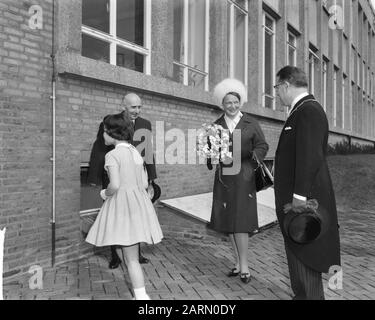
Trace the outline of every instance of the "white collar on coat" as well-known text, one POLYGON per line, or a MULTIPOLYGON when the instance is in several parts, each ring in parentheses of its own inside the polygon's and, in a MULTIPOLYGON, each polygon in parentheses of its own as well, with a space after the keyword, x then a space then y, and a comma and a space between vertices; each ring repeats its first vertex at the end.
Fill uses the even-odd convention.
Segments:
POLYGON ((233 133, 234 130, 243 116, 242 112, 240 111, 234 119, 230 119, 225 113, 224 118, 226 122, 227 126, 231 133, 233 133))
POLYGON ((289 109, 288 110, 288 117, 289 117, 294 108, 298 102, 307 96, 310 95, 308 92, 304 92, 304 93, 299 94, 293 101, 289 109))

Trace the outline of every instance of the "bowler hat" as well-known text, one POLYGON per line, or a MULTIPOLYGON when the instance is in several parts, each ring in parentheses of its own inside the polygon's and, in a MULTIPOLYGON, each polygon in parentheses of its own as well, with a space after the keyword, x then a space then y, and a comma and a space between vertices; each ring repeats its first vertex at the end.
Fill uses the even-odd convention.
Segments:
POLYGON ((161 195, 161 189, 159 185, 158 185, 153 181, 152 181, 147 190, 151 199, 151 200, 153 203, 159 199, 161 195))
POLYGON ((289 210, 286 214, 284 218, 284 229, 290 239, 294 242, 298 244, 307 244, 312 242, 320 236, 322 232, 325 214, 323 213, 324 209, 318 205, 315 207, 308 205, 304 207, 293 208, 289 210))

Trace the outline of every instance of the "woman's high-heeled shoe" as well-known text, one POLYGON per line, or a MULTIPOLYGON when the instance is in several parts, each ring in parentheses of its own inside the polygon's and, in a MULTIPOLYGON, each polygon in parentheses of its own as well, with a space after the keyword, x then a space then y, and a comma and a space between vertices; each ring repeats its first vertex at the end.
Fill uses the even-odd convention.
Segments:
POLYGON ((251 277, 250 273, 241 273, 240 277, 242 282, 246 284, 250 282, 251 281, 251 277))
POLYGON ((238 268, 234 268, 226 275, 229 277, 234 277, 239 275, 240 273, 240 271, 236 271, 237 269, 238 268))

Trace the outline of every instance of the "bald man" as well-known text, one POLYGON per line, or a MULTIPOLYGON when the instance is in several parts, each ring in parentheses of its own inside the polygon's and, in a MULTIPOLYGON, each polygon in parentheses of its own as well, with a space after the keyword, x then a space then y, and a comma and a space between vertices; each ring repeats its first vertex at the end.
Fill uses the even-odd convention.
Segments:
MULTIPOLYGON (((150 121, 140 117, 142 102, 141 98, 136 93, 128 93, 123 100, 123 108, 127 110, 134 124, 134 134, 132 143, 139 151, 145 161, 149 182, 150 183, 157 178, 155 162, 152 149, 152 127, 150 121)), ((106 189, 109 183, 109 179, 104 168, 105 155, 115 147, 111 146, 106 146, 103 139, 104 127, 103 122, 102 122, 97 133, 97 137, 92 149, 90 159, 90 165, 88 175, 88 183, 95 185, 100 185, 101 183, 103 189, 106 189)), ((116 269, 121 264, 121 260, 116 253, 115 246, 111 246, 111 251, 112 257, 109 266, 110 269, 116 269)), ((139 263, 149 263, 148 259, 142 256, 139 246, 139 263)))

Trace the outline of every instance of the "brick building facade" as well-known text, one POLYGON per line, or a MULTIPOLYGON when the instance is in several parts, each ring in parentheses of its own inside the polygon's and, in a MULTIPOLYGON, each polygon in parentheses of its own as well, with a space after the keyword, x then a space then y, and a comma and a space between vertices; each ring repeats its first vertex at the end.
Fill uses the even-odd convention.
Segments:
MULTIPOLYGON (((268 157, 272 159, 285 116, 285 110, 276 99, 274 89, 276 71, 288 63, 300 66, 309 74, 310 88, 325 107, 331 128, 330 143, 350 139, 352 143, 373 144, 375 140, 375 39, 374 12, 366 0, 337 1, 307 0, 254 1, 238 0, 123 0, 0 0, 0 228, 7 227, 4 257, 4 269, 6 277, 25 271, 33 264, 51 264, 51 218, 54 211, 56 218, 56 263, 66 261, 91 252, 91 247, 84 245, 80 229, 81 217, 93 205, 82 202, 85 193, 94 194, 83 182, 91 148, 99 124, 105 115, 120 111, 123 96, 132 90, 143 98, 143 115, 152 122, 155 136, 165 138, 164 149, 156 150, 158 159, 164 159, 163 153, 175 143, 176 129, 182 130, 187 138, 189 129, 195 129, 219 116, 221 110, 214 104, 211 94, 214 85, 229 76, 238 78, 247 84, 249 101, 243 108, 259 120, 270 146, 268 157), (55 116, 52 107, 52 82, 54 71, 56 76, 55 116), (335 4, 338 11, 336 20, 332 16, 332 8, 335 4), (53 203, 53 181, 57 195, 53 203), (51 57, 53 51, 56 59, 54 65, 51 57), (52 138, 55 123, 55 144, 52 138)), ((158 181, 163 190, 162 199, 208 192, 212 189, 212 173, 200 164, 187 164, 187 151, 185 158, 175 162, 159 161, 157 165, 158 181)), ((184 149, 188 149, 189 142, 186 137, 184 149)), ((154 141, 155 150, 160 141, 154 141)))

